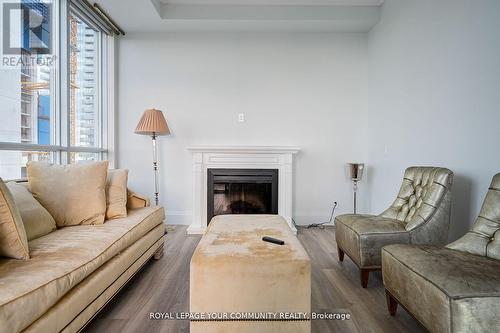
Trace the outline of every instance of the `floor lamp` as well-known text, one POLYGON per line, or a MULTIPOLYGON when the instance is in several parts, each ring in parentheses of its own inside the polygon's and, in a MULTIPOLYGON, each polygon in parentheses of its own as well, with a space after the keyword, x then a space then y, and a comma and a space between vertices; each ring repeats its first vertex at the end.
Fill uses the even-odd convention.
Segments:
POLYGON ((144 135, 148 135, 152 137, 153 159, 153 167, 155 187, 155 202, 157 206, 159 202, 158 169, 157 149, 156 140, 157 136, 162 135, 166 135, 170 134, 170 130, 164 117, 162 111, 152 108, 154 109, 149 109, 144 112, 135 130, 136 134, 144 135))
POLYGON ((363 175, 364 165, 363 163, 348 163, 350 177, 353 183, 353 211, 355 215, 357 212, 357 198, 358 182, 361 181, 363 175))

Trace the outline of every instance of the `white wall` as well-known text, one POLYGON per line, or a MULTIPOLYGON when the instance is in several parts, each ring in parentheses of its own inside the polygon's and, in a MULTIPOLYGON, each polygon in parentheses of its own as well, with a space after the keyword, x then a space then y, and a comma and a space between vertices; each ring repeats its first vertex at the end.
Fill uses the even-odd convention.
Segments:
POLYGON ((150 139, 132 133, 144 109, 154 107, 163 110, 173 133, 171 137, 162 138, 160 142, 161 200, 167 209, 168 223, 190 223, 192 206, 191 157, 184 147, 201 144, 296 145, 303 148, 295 161, 296 173, 294 188, 295 216, 298 223, 318 222, 328 218, 333 200, 339 202, 339 213, 352 210, 351 186, 345 175, 344 164, 348 161, 365 159, 365 137, 367 90, 367 34, 303 33, 169 33, 165 34, 128 34, 119 42, 119 102, 118 157, 119 165, 130 169, 129 182, 133 189, 151 195, 153 191, 150 139), (238 124, 236 115, 241 112, 246 114, 246 122, 238 124))
POLYGON ((390 204, 398 190, 404 168, 410 165, 439 165, 448 167, 455 172, 453 211, 453 222, 450 238, 455 239, 464 233, 477 215, 492 176, 500 170, 500 155, 498 146, 500 141, 500 0, 386 0, 383 6, 381 21, 369 34, 369 52, 370 88, 367 147, 370 170, 368 198, 371 212, 379 212, 390 204))

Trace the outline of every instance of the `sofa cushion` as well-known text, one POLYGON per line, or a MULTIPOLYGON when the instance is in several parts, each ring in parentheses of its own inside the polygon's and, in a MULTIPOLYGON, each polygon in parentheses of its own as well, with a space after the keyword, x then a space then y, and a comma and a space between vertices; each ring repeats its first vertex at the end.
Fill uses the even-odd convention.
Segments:
POLYGON ((30 261, 21 261, 4 259, 0 261, 0 323, 6 323, 4 327, 7 332, 19 332, 42 315, 70 290, 107 261, 139 239, 163 221, 164 217, 163 208, 155 206, 135 210, 130 212, 126 218, 116 219, 101 225, 85 225, 63 228, 34 240, 29 243, 32 255, 30 261))
POLYGON ((8 182, 7 186, 11 192, 17 207, 18 207, 27 236, 28 241, 45 235, 55 230, 56 228, 56 224, 54 218, 49 213, 33 196, 29 191, 26 186, 24 186, 15 182, 8 182))
POLYGON ((108 171, 106 186, 106 219, 122 218, 127 216, 127 190, 128 170, 124 169, 116 169, 108 171))
POLYGON ((106 209, 106 199, 105 190, 108 162, 106 161, 88 163, 73 165, 60 165, 50 164, 43 162, 28 162, 27 167, 28 181, 30 189, 33 195, 49 212, 54 218, 58 227, 62 227, 83 224, 101 224, 104 222, 106 209))
POLYGON ((144 236, 100 267, 65 295, 52 307, 22 332, 23 333, 56 332, 63 333, 78 332, 96 312, 108 302, 114 295, 154 253, 164 242, 164 237, 165 226, 161 223, 144 236))
POLYGON ((335 232, 337 243, 343 251, 347 253, 352 260, 361 268, 375 268, 381 266, 381 258, 380 251, 383 246, 396 243, 410 243, 409 232, 406 231, 404 222, 394 219, 386 218, 370 215, 362 215, 346 214, 337 216, 335 220, 336 231, 335 232))
POLYGON ((487 317, 488 311, 500 311, 500 262, 492 259, 446 248, 420 245, 391 245, 383 248, 382 253, 382 267, 385 287, 420 321, 432 331, 447 332, 451 331, 462 332, 467 332, 456 327, 468 327, 468 322, 476 321, 478 315, 487 317), (450 322, 456 329, 451 330, 450 322), (487 312, 479 313, 489 307, 487 312))
POLYGON ((0 256, 17 259, 29 259, 28 241, 27 238, 21 215, 14 201, 14 199, 10 191, 2 179, 0 177, 0 256))

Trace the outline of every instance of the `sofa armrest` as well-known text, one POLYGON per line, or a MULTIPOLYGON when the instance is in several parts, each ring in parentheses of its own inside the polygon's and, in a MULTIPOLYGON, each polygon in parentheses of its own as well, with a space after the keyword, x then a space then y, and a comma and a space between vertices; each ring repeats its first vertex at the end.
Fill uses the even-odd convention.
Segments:
POLYGON ((127 210, 131 210, 150 206, 150 200, 148 197, 140 195, 130 190, 127 190, 127 210))

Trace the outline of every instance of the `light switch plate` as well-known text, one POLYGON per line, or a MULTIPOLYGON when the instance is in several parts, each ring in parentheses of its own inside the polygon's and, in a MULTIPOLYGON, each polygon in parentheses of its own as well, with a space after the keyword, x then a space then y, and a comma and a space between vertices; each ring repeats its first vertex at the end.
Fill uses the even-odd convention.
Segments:
POLYGON ((245 114, 243 113, 239 113, 238 116, 238 122, 244 122, 245 120, 245 114))

